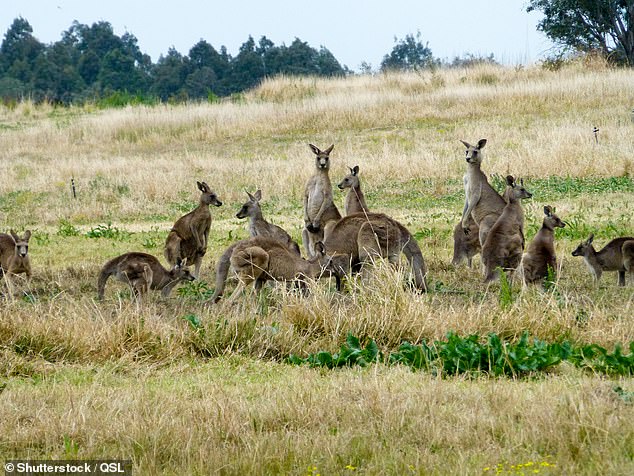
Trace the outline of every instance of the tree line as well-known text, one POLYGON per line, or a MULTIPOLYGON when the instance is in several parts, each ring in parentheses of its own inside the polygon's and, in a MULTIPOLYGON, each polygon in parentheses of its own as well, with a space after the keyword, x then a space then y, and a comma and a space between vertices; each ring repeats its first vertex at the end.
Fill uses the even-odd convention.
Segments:
POLYGON ((341 76, 349 73, 325 47, 316 49, 297 38, 289 45, 277 46, 264 35, 257 43, 251 36, 241 46, 237 55, 232 57, 223 46, 218 50, 202 38, 185 56, 172 48, 155 63, 140 50, 136 36, 129 33, 117 36, 109 22, 101 21, 88 26, 74 21, 70 28, 62 33, 60 40, 51 44, 44 44, 36 39, 31 26, 26 19, 20 17, 15 19, 7 31, 0 47, 0 98, 6 101, 28 97, 37 102, 44 100, 64 104, 89 101, 125 95, 126 99, 134 98, 140 102, 161 101, 207 100, 240 92, 255 86, 264 78, 281 74, 292 75, 341 76))
MULTIPOLYGON (((244 91, 258 85, 264 78, 279 75, 343 76, 352 73, 346 66, 342 66, 330 51, 323 46, 316 49, 297 38, 289 45, 277 46, 263 35, 257 43, 251 36, 240 46, 237 56, 230 55, 224 45, 218 50, 202 38, 185 56, 172 48, 155 63, 140 50, 137 39, 132 33, 116 36, 110 23, 103 20, 88 26, 75 21, 56 43, 44 44, 37 40, 28 21, 18 16, 8 29, 0 46, 0 100, 6 102, 29 98, 37 102, 44 101, 65 104, 108 100, 112 106, 117 103, 201 100, 212 100, 244 91)), ((615 63, 634 66, 634 0, 529 0, 525 10, 542 12, 543 17, 536 27, 549 37, 563 53, 599 53, 615 63)), ((383 57, 379 70, 413 70, 449 66, 465 66, 475 63, 495 63, 494 55, 456 57, 451 62, 435 59, 428 44, 423 42, 419 32, 396 41, 393 49, 383 57)), ((372 72, 372 65, 363 62, 361 72, 372 72)))

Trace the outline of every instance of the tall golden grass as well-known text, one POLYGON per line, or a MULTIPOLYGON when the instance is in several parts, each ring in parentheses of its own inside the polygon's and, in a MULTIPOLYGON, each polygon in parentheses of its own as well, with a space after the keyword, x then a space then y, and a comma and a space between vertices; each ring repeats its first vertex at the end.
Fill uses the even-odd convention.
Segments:
POLYGON ((0 231, 34 229, 30 250, 35 276, 25 296, 0 295, 0 454, 4 457, 131 458, 140 474, 481 474, 495 471, 507 474, 627 474, 632 472, 633 406, 613 388, 634 392, 634 379, 591 376, 565 365, 534 379, 443 378, 386 366, 328 372, 287 366, 287 355, 338 349, 348 333, 375 340, 384 352, 394 351, 401 342, 441 339, 449 332, 501 335, 512 340, 524 332, 547 341, 593 342, 609 348, 634 341, 632 284, 621 289, 610 272, 595 286, 581 260, 569 256, 581 235, 558 233, 556 243, 560 267, 554 292, 515 284, 510 304, 503 306, 500 285, 484 286, 479 269, 451 267, 451 231, 462 211, 463 146, 457 140, 488 139, 483 169, 489 173, 521 175, 540 189, 525 207, 529 240, 540 224, 544 204, 556 205, 558 215, 581 230, 596 230, 599 245, 617 233, 634 234, 632 203, 634 71, 581 62, 558 71, 487 66, 413 74, 395 74, 334 79, 275 78, 235 100, 220 103, 97 110, 89 106, 64 109, 24 102, 13 108, 0 107, 0 231), (338 294, 327 280, 312 284, 306 297, 276 285, 259 297, 247 293, 234 304, 203 305, 204 293, 212 287, 215 261, 228 244, 246 235, 245 224, 234 216, 249 191, 262 187, 264 216, 300 238, 302 222, 301 195, 314 163, 308 142, 324 147, 334 142, 332 182, 340 181, 349 166, 360 165, 362 183, 370 209, 391 214, 416 234, 428 266, 432 292, 420 295, 404 288, 408 273, 379 264, 371 274, 348 282, 348 293, 338 294), (162 256, 162 243, 173 222, 197 203, 196 179, 208 181, 225 205, 212 210, 212 231, 201 283, 175 291, 168 300, 153 294, 141 309, 131 300, 125 287, 109 281, 104 303, 95 303, 97 271, 107 258, 138 249, 162 256), (118 238, 87 238, 85 232, 107 222, 123 233, 118 238), (581 180, 574 191, 548 190, 543 179, 552 178, 553 187, 567 177, 581 180), (612 179, 626 184, 625 191, 601 187, 612 179), (75 178, 77 199, 71 197, 70 178, 75 178))

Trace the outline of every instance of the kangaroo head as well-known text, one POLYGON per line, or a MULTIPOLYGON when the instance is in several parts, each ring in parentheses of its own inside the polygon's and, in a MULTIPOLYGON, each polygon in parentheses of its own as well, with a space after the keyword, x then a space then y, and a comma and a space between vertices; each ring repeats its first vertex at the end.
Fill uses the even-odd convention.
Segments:
POLYGON ((326 150, 322 151, 314 145, 310 144, 308 145, 316 156, 316 166, 318 170, 329 170, 329 153, 334 149, 334 144, 327 148, 326 150))
POLYGON ((10 230, 10 234, 15 242, 15 255, 23 258, 27 256, 28 252, 28 243, 31 236, 31 232, 29 229, 25 232, 23 237, 19 237, 13 230, 10 230))
POLYGON ((483 157, 481 150, 486 145, 487 141, 486 139, 480 139, 475 147, 466 142, 461 140, 461 141, 465 146, 466 148, 465 154, 466 154, 465 160, 466 158, 467 163, 476 165, 481 164, 483 157))
POLYGON ((172 281, 192 281, 196 278, 190 273, 189 269, 186 265, 187 261, 187 258, 183 259, 178 258, 176 263, 170 271, 169 273, 172 281))
POLYGON ((545 206, 544 211, 545 217, 543 222, 546 227, 554 230, 555 227, 565 228, 565 224, 558 216, 553 213, 554 209, 549 206, 545 206))
POLYGON ((338 185, 339 189, 343 190, 347 188, 354 188, 358 187, 360 183, 358 177, 359 169, 358 165, 350 169, 350 174, 346 175, 342 181, 338 185))
POLYGON ((585 256, 590 253, 594 251, 592 243, 594 236, 592 233, 587 240, 578 245, 578 247, 572 252, 572 256, 585 256))
POLYGON ((217 196, 210 188, 205 182, 197 182, 198 189, 202 192, 201 202, 210 205, 214 205, 218 207, 222 205, 222 201, 218 200, 217 196))
POLYGON ((310 262, 318 262, 320 265, 322 274, 325 270, 335 271, 332 267, 332 257, 327 254, 324 243, 322 241, 318 241, 315 245, 314 250, 315 248, 315 258, 310 262))
POLYGON ((531 198, 532 194, 525 188, 523 183, 523 179, 520 179, 519 184, 512 175, 508 175, 506 178, 507 185, 507 189, 505 192, 505 196, 507 200, 512 202, 527 198, 531 198))
POLYGON ((254 195, 253 195, 248 192, 246 192, 249 198, 249 200, 243 204, 240 210, 235 216, 240 219, 255 215, 260 209, 259 201, 262 199, 261 190, 257 190, 254 195))

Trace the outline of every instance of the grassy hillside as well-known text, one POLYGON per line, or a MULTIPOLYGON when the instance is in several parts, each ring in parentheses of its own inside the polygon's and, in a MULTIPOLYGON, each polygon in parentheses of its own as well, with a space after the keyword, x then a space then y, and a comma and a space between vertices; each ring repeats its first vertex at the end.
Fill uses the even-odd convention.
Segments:
MULTIPOLYGON (((404 75, 382 75, 331 80, 278 78, 231 102, 204 105, 136 107, 113 110, 36 106, 26 103, 0 110, 0 231, 33 229, 30 251, 35 277, 23 297, 0 295, 0 457, 133 459, 136 474, 520 474, 626 474, 634 472, 634 378, 581 370, 566 363, 521 379, 487 377, 483 373, 451 377, 384 365, 328 371, 287 365, 287 356, 337 350, 349 334, 376 341, 382 353, 396 350, 401 343, 444 338, 448 332, 483 335, 493 332, 513 342, 524 332, 549 342, 595 343, 610 349, 634 341, 634 277, 619 289, 614 273, 606 273, 596 286, 581 259, 569 253, 592 232, 599 247, 618 236, 634 235, 634 72, 583 62, 559 71, 486 67, 404 75), (327 280, 314 284, 307 298, 287 292, 284 286, 266 288, 261 298, 246 294, 234 304, 204 305, 213 288, 215 261, 230 243, 247 236, 246 223, 234 217, 249 192, 261 187, 264 216, 301 239, 303 187, 314 167, 308 142, 324 148, 333 143, 331 182, 336 183, 356 164, 369 207, 397 218, 417 237, 429 269, 430 293, 413 294, 403 286, 406 276, 382 265, 368 279, 349 282, 349 292, 338 294, 327 280), (474 142, 487 137, 483 168, 497 187, 506 173, 522 176, 534 199, 524 203, 527 240, 541 227, 543 205, 553 205, 568 226, 555 234, 560 271, 552 288, 483 285, 478 262, 474 269, 450 266, 453 228, 463 207, 464 148, 458 139, 474 142), (201 280, 177 289, 168 300, 154 293, 142 308, 131 302, 126 287, 109 281, 104 303, 95 302, 97 272, 107 259, 127 251, 146 251, 163 259, 163 243, 174 221, 198 203, 197 179, 206 181, 225 204, 211 210, 214 219, 201 280)), ((336 202, 343 208, 343 194, 335 189, 336 202)))

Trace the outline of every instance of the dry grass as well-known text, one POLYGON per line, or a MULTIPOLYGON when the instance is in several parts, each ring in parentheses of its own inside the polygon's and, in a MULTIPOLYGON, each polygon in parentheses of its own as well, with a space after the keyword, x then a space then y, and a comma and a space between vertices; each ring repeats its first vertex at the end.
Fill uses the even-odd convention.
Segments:
POLYGON ((349 474, 481 474, 486 467, 517 475, 529 461, 543 474, 627 474, 633 471, 633 407, 612 390, 615 385, 634 392, 633 378, 610 380, 561 366, 551 375, 527 381, 442 378, 381 366, 325 372, 283 364, 287 355, 337 349, 348 333, 376 340, 383 351, 393 351, 401 342, 440 339, 449 331, 517 337, 524 331, 547 341, 593 342, 611 348, 617 343, 634 341, 634 283, 619 289, 611 272, 595 287, 582 261, 569 255, 580 239, 593 230, 601 244, 618 235, 633 234, 634 199, 631 71, 582 64, 558 71, 485 67, 420 74, 358 77, 335 80, 284 78, 268 81, 240 101, 208 105, 142 107, 97 111, 87 107, 64 110, 24 103, 11 110, 0 108, 0 228, 35 229, 30 248, 35 274, 26 298, 0 298, 0 455, 20 457, 130 457, 141 474, 349 474), (349 292, 338 295, 326 281, 314 284, 307 298, 273 286, 260 299, 248 294, 232 305, 203 306, 204 295, 212 284, 215 260, 229 243, 246 236, 245 223, 233 217, 245 198, 244 189, 263 188, 264 216, 301 238, 301 193, 313 166, 308 141, 322 147, 334 142, 332 182, 358 163, 369 208, 391 214, 416 233, 429 269, 432 292, 420 296, 403 288, 408 274, 379 265, 373 274, 348 282, 349 292), (541 223, 543 205, 553 205, 570 226, 556 235, 561 270, 554 293, 515 285, 509 306, 502 306, 500 285, 483 286, 479 270, 450 267, 452 229, 462 210, 463 147, 457 139, 488 139, 485 171, 523 175, 536 198, 525 205, 529 240, 541 223), (153 294, 141 310, 123 286, 109 281, 105 303, 94 303, 97 271, 109 257, 137 249, 161 256, 164 239, 174 220, 198 202, 195 180, 206 180, 226 205, 214 209, 210 248, 202 270, 203 283, 183 288, 168 299, 153 294), (84 233, 109 221, 117 236, 89 239, 84 233), (79 198, 70 197, 70 177, 75 178, 79 198), (197 318, 202 322, 196 331, 189 322, 197 318), (600 127, 598 146, 591 131, 600 127))

